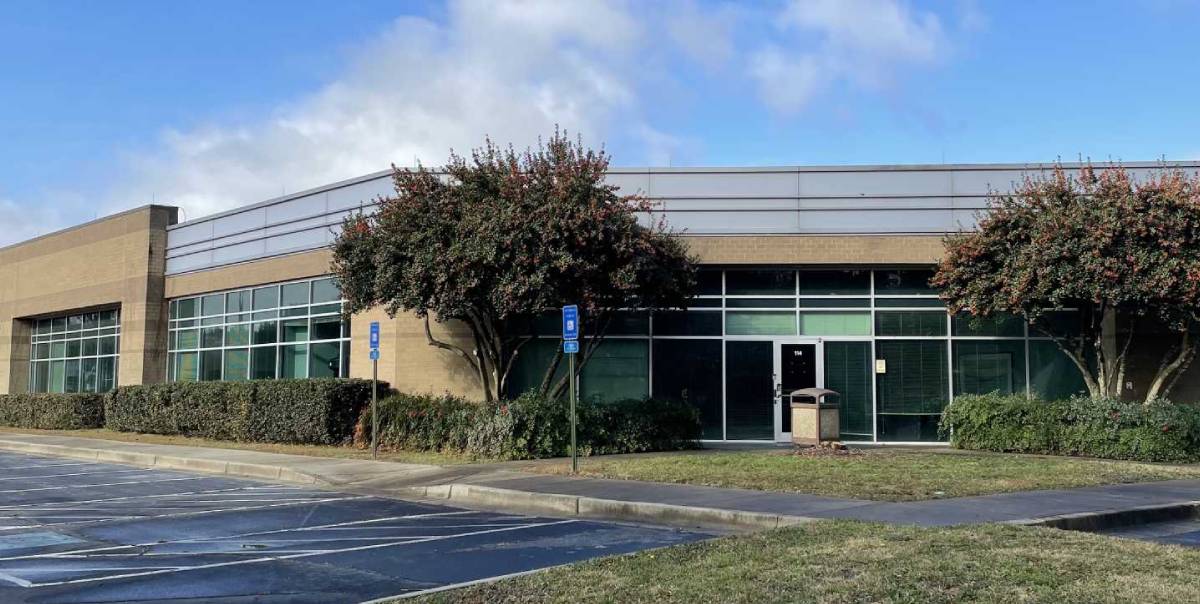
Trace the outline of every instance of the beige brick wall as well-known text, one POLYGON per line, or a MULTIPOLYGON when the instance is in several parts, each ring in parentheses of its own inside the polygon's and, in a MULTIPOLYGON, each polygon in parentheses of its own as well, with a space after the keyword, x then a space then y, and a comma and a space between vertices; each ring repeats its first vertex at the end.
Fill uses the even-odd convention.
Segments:
POLYGON ((160 380, 165 372, 166 329, 162 298, 165 261, 165 228, 176 221, 176 209, 160 206, 146 206, 8 247, 0 252, 0 326, 0 392, 22 392, 28 389, 29 325, 31 319, 92 309, 121 307, 122 331, 118 384, 133 384, 160 380))
POLYGON ((929 264, 937 262, 943 254, 944 248, 941 236, 912 235, 844 236, 778 235, 746 236, 695 236, 683 235, 684 239, 701 263, 727 265, 750 264, 806 264, 810 265, 885 264, 929 264))
MULTIPOLYGON (((690 248, 705 264, 927 264, 937 261, 942 251, 941 238, 928 236, 685 236, 690 248)), ((379 377, 402 391, 436 393, 447 392, 474 397, 480 396, 477 379, 470 367, 458 354, 428 345, 422 320, 406 313, 390 320, 381 307, 352 317, 350 376, 368 379, 371 375, 371 362, 368 355, 369 322, 381 322, 381 347, 379 377)), ((329 274, 330 250, 318 250, 167 277, 165 290, 168 299, 217 291, 313 277, 329 274)), ((469 331, 460 323, 441 324, 433 321, 431 329, 436 339, 454 342, 469 351, 473 348, 469 331)))

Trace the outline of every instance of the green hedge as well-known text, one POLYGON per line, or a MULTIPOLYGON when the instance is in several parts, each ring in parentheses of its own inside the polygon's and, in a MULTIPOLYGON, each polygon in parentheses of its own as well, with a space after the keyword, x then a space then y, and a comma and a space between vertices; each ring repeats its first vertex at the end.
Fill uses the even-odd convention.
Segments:
POLYGON ((112 430, 160 434, 197 436, 214 439, 265 442, 322 444, 338 444, 348 441, 361 408, 370 400, 371 382, 366 379, 324 379, 268 380, 240 382, 193 382, 119 387, 107 397, 105 407, 106 426, 112 430))
MULTIPOLYGON (((480 403, 448 395, 414 395, 400 394, 380 402, 380 447, 399 450, 452 452, 476 457, 510 459, 530 459, 568 455, 570 438, 568 407, 566 403, 547 400, 531 394, 499 403, 480 403)), ((686 403, 652 400, 628 400, 602 404, 581 402, 578 407, 578 439, 581 455, 591 455, 696 448, 701 432, 698 412, 686 403)), ((370 441, 370 409, 365 407, 355 430, 355 443, 365 447, 370 441)))
POLYGON ((1115 400, 1094 400, 1084 397, 1048 402, 1019 395, 1006 396, 992 395, 959 396, 947 407, 941 422, 941 431, 955 448, 996 451, 1079 456, 1161 462, 1179 462, 1200 460, 1200 407, 1159 401, 1148 404, 1115 400))
POLYGON ((101 427, 104 423, 104 394, 46 394, 18 394, 0 395, 0 425, 24 428, 47 429, 80 429, 101 427))

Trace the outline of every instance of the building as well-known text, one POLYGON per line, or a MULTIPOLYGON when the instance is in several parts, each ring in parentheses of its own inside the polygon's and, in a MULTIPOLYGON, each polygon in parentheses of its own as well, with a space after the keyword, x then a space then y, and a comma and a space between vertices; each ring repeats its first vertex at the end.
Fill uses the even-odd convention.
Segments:
MULTIPOLYGON (((1053 344, 1016 321, 980 325, 948 316, 926 281, 941 252, 943 234, 972 226, 990 191, 1005 191, 1023 177, 1052 169, 1049 165, 982 165, 612 169, 609 179, 623 191, 647 194, 704 265, 699 296, 687 311, 630 314, 588 365, 581 382, 582 395, 615 398, 652 396, 682 398, 700 408, 706 439, 771 440, 788 438, 779 391, 818 385, 842 392, 844 441, 914 442, 935 440, 940 411, 955 394, 998 391, 1063 396, 1082 390, 1082 380, 1053 344)), ((0 392, 103 391, 121 385, 164 381, 371 375, 366 343, 369 321, 382 321, 380 377, 401 390, 475 394, 474 378, 458 357, 426 345, 421 321, 372 311, 342 322, 338 289, 327 276, 331 242, 343 216, 391 192, 390 172, 384 171, 177 224, 174 207, 143 207, 0 249, 0 392)), ((558 338, 551 335, 527 347, 515 382, 530 381, 538 362, 554 352, 558 338)), ((1200 375, 1195 368, 1183 379, 1189 396, 1200 389, 1200 375)), ((442 337, 464 337, 453 325, 435 325, 442 337)), ((1135 357, 1132 371, 1148 371, 1153 363, 1135 357)), ((1135 173, 1159 164, 1127 164, 1135 173)), ((1179 165, 1193 171, 1200 162, 1179 165)))

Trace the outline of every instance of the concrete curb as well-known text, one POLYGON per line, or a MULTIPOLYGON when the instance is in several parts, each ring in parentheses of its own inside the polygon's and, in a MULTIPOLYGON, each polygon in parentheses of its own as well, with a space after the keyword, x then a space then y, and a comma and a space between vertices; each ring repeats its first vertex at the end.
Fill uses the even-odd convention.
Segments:
POLYGON ((333 486, 329 482, 317 476, 282 466, 150 454, 133 451, 123 451, 4 440, 0 439, 0 450, 119 464, 187 471, 210 474, 270 480, 304 485, 333 486))
POLYGON ((1038 518, 1012 520, 1005 523, 1029 526, 1041 526, 1066 530, 1093 532, 1112 528, 1167 521, 1191 519, 1200 516, 1200 500, 1187 502, 1151 505, 1131 508, 1068 514, 1038 518))
POLYGON ((734 531, 753 531, 778 528, 817 521, 821 519, 787 515, 657 503, 624 501, 573 495, 531 492, 471 484, 454 483, 432 486, 407 487, 403 489, 412 495, 428 499, 440 499, 459 505, 561 516, 610 520, 734 531))

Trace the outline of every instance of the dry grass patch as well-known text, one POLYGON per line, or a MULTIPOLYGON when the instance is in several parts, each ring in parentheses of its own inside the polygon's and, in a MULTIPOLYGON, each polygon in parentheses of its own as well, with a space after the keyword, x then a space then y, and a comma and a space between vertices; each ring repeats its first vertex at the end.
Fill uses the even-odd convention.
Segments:
POLYGON ((465 603, 525 602, 636 603, 650 604, 816 602, 830 603, 975 602, 1119 603, 1141 601, 1180 603, 1200 601, 1200 583, 1195 577, 1200 551, 1053 529, 993 525, 949 528, 917 528, 845 521, 826 521, 771 532, 731 537, 588 562, 485 585, 436 594, 421 601, 465 603))
MULTIPOLYGON (((790 455, 782 451, 722 452, 588 458, 581 461, 580 473, 586 476, 813 494, 828 496, 891 501, 907 501, 1033 490, 1080 487, 1163 480, 1200 478, 1200 466, 1176 466, 1133 462, 986 453, 960 453, 921 451, 871 450, 862 455, 820 456, 790 455)), ((568 462, 529 464, 529 471, 560 474, 569 472, 568 462)))

